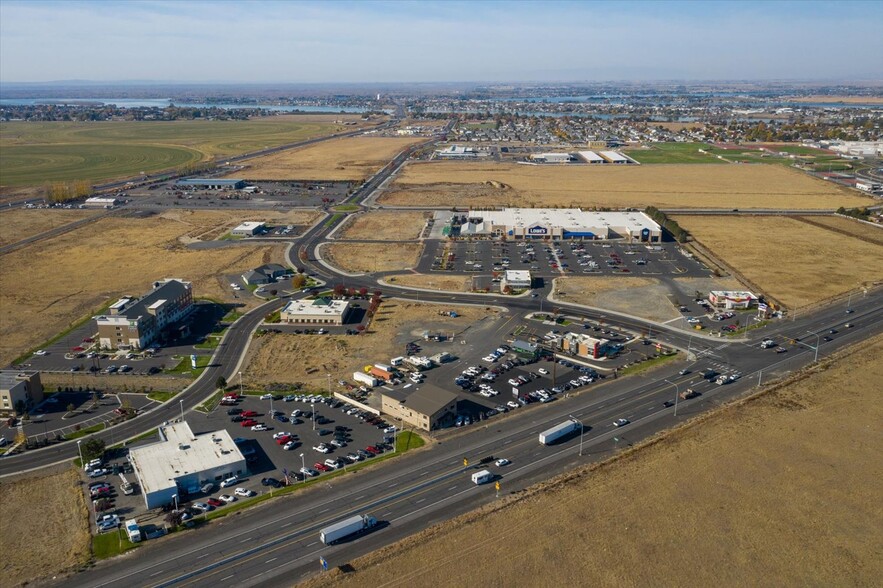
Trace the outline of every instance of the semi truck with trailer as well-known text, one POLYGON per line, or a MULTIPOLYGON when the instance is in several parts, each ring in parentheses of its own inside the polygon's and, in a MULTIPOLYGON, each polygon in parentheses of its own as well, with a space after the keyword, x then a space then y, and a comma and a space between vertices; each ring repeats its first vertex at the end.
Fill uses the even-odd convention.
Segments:
POLYGON ((327 545, 333 544, 347 537, 369 530, 377 525, 377 520, 373 517, 369 515, 356 515, 324 528, 320 532, 320 538, 323 543, 327 545))
POLYGON ((549 445, 566 436, 567 436, 580 429, 581 425, 576 419, 568 419, 568 420, 553 427, 539 434, 539 442, 544 445, 549 445))
POLYGON ((353 373, 353 379, 358 382, 366 385, 372 387, 376 387, 379 383, 377 379, 373 376, 369 374, 362 372, 357 371, 353 373))

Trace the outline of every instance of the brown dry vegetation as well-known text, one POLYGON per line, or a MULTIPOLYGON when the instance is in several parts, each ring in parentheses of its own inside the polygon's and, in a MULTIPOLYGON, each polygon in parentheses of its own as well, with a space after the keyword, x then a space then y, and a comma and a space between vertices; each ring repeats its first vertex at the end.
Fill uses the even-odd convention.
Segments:
POLYGON ((322 255, 327 262, 349 273, 399 271, 409 269, 417 264, 423 247, 421 243, 344 243, 340 242, 327 245, 321 248, 322 255))
POLYGON ((705 125, 701 122, 654 122, 648 123, 648 127, 660 127, 667 130, 677 132, 686 129, 702 129, 705 125))
POLYGON ((256 158, 244 162, 245 168, 230 175, 251 180, 363 180, 378 170, 403 149, 424 139, 417 137, 394 138, 386 137, 351 137, 331 140, 301 148, 287 150, 274 154, 256 158))
POLYGON ((279 382, 284 383, 303 382, 322 390, 327 388, 327 374, 331 372, 333 380, 350 378, 352 372, 379 361, 385 361, 399 354, 405 343, 420 338, 425 329, 434 332, 458 332, 497 312, 478 306, 460 306, 411 303, 398 300, 388 300, 382 303, 368 331, 358 336, 324 336, 285 334, 266 335, 257 339, 249 353, 243 375, 250 386, 279 382), (461 316, 454 318, 438 315, 441 309, 454 310, 461 316))
POLYGON ((843 231, 855 236, 870 240, 883 245, 883 226, 877 225, 869 225, 856 220, 837 216, 814 216, 805 218, 815 224, 821 224, 832 228, 838 231, 843 231))
POLYGON ((418 238, 430 214, 425 212, 403 211, 380 211, 354 215, 345 229, 337 234, 337 239, 369 240, 390 241, 413 240, 418 238))
POLYGON ((469 286, 472 282, 472 278, 468 276, 443 275, 408 273, 393 275, 384 279, 398 286, 421 288, 459 292, 464 292, 469 291, 469 286))
POLYGON ((97 215, 100 211, 92 210, 68 209, 54 210, 17 208, 0 213, 0 246, 7 245, 55 228, 67 224, 97 215))
POLYGON ((562 477, 561 482, 539 487, 518 501, 464 516, 352 562, 354 574, 335 571, 305 583, 309 586, 710 586, 876 586, 883 575, 883 487, 878 483, 883 475, 883 433, 879 427, 883 414, 876 382, 883 380, 883 337, 816 374, 741 403, 726 407, 607 463, 562 477))
MULTIPOLYGON (((599 276, 595 277, 579 277, 557 278, 554 281, 555 300, 608 309, 638 316, 657 321, 665 321, 678 315, 677 310, 669 300, 670 291, 664 284, 654 279, 637 277, 624 277, 599 276)), ((546 308, 552 308, 551 303, 546 308)))
POLYGON ((759 165, 725 165, 708 166, 675 164, 632 166, 536 166, 489 162, 418 162, 407 165, 388 191, 379 198, 381 203, 403 206, 479 206, 508 205, 512 206, 630 207, 643 208, 649 205, 665 208, 742 208, 834 209, 842 205, 848 207, 870 205, 871 200, 790 169, 779 166, 759 165), (496 187, 490 183, 496 182, 504 187, 496 187))
MULTIPOLYGON (((0 260, 0 363, 5 363, 64 329, 73 321, 94 311, 105 303, 125 294, 139 295, 148 289, 153 280, 171 277, 193 281, 195 296, 222 299, 230 295, 224 273, 237 273, 270 261, 281 261, 283 245, 255 245, 231 243, 229 247, 207 250, 190 250, 180 241, 223 232, 246 218, 245 211, 217 212, 175 211, 147 218, 109 218, 4 255, 0 260), (27 268, 27 285, 22 282, 22 268, 27 268)), ((238 302, 251 303, 251 296, 242 296, 238 302)))
POLYGON ((0 519, 2 526, 0 537, 0 551, 2 555, 2 585, 7 586, 18 586, 74 569, 88 562, 90 557, 91 539, 89 527, 89 516, 83 492, 80 487, 80 475, 76 470, 70 469, 61 473, 38 475, 0 484, 3 496, 0 506, 0 519))
POLYGON ((883 279, 883 247, 784 217, 734 217, 691 216, 678 218, 679 224, 723 260, 788 307, 794 308, 817 302, 858 287, 862 284, 883 279))
POLYGON ((795 102, 813 102, 834 103, 883 104, 883 96, 854 96, 832 95, 812 95, 808 96, 790 97, 787 100, 795 102))

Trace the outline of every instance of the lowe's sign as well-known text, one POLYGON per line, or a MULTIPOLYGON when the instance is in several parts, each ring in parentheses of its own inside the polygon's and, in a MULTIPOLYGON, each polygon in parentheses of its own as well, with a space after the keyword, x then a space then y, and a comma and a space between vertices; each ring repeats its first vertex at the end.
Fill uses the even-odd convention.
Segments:
POLYGON ((528 229, 528 234, 535 235, 545 235, 549 232, 548 231, 545 227, 532 227, 528 229))

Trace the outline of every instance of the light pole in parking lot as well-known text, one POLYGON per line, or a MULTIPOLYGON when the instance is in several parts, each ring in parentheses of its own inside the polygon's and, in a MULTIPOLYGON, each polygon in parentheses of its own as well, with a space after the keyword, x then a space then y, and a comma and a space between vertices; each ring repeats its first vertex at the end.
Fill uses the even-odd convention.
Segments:
POLYGON ((679 385, 666 379, 664 381, 675 386, 676 390, 676 394, 674 404, 674 416, 677 416, 677 409, 679 394, 679 385))
POLYGON ((305 464, 305 460, 304 453, 300 453, 300 457, 302 458, 302 468, 301 472, 303 475, 303 480, 305 484, 307 477, 307 476, 305 464))
POLYGON ((85 469, 86 465, 83 459, 81 447, 81 444, 82 440, 78 438, 77 443, 77 444, 79 455, 81 461, 81 465, 85 471, 85 469))
POLYGON ((242 376, 242 372, 240 371, 238 372, 239 378, 239 394, 241 398, 243 394, 242 376))
POLYGON ((181 413, 181 421, 183 424, 184 420, 184 414, 183 403, 183 399, 179 400, 179 401, 181 413))
POLYGON ((175 511, 178 511, 178 494, 173 494, 172 496, 174 500, 175 507, 175 511))
POLYGON ((576 418, 572 415, 567 415, 572 419, 577 421, 580 425, 580 437, 579 452, 579 456, 583 456, 583 440, 584 426, 582 421, 576 418))

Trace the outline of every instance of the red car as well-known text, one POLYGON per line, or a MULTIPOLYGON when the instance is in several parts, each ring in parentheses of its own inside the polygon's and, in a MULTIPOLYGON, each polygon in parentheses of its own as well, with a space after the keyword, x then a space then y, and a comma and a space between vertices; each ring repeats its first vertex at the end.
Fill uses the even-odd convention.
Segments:
POLYGON ((277 444, 282 445, 294 439, 289 435, 285 435, 276 439, 277 444))
POLYGON ((224 506, 226 503, 222 501, 215 498, 209 498, 205 501, 210 505, 217 508, 218 507, 224 506))
POLYGON ((258 424, 256 420, 250 419, 246 419, 240 422, 242 427, 248 427, 253 426, 258 424))
POLYGON ((318 462, 316 462, 313 467, 321 472, 325 472, 332 471, 332 468, 329 467, 322 463, 318 462))
POLYGON ((255 417, 259 414, 255 411, 249 410, 245 411, 244 411, 240 414, 244 417, 255 417))
POLYGON ((369 446, 365 448, 365 452, 366 452, 373 456, 379 454, 380 452, 376 447, 372 446, 369 446))

